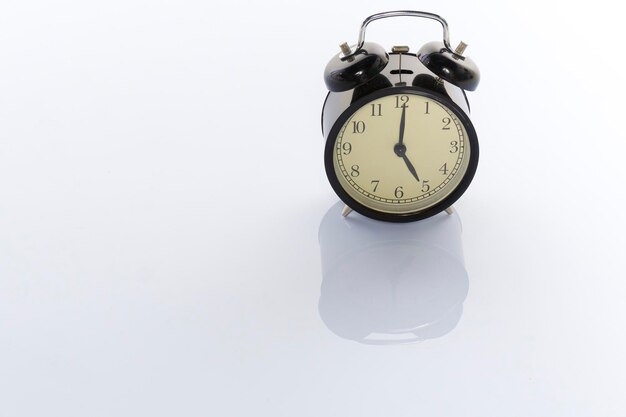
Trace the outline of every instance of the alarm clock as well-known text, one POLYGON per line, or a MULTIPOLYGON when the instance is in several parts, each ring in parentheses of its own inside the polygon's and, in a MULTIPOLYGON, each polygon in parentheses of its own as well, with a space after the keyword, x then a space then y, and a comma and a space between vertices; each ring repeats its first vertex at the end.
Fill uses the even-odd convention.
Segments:
POLYGON ((345 205, 342 215, 346 216, 353 210, 372 219, 394 222, 408 222, 424 219, 445 210, 450 214, 454 202, 466 191, 476 171, 479 153, 477 136, 469 116, 470 108, 465 91, 475 91, 481 78, 475 63, 464 54, 467 44, 462 42, 453 50, 450 45, 448 25, 442 17, 431 13, 416 11, 393 11, 372 15, 363 21, 356 46, 342 43, 338 52, 325 67, 324 80, 329 91, 322 109, 322 131, 326 141, 324 156, 325 170, 331 186, 345 205), (365 41, 366 27, 372 22, 379 19, 406 16, 436 20, 443 26, 443 40, 426 43, 414 54, 408 46, 393 46, 389 52, 376 43, 365 41))

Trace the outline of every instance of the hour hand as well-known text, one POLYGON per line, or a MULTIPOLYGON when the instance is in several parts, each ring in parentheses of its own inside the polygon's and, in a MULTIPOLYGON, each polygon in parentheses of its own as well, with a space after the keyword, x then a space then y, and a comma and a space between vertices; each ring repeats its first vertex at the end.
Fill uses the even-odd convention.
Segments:
POLYGON ((406 155, 407 154, 403 154, 402 157, 410 172, 413 176, 418 182, 420 181, 419 177, 414 167, 406 155))
POLYGON ((410 161, 408 157, 406 155, 406 146, 403 144, 398 143, 394 146, 394 150, 395 154, 403 159, 408 168, 410 172, 418 182, 420 181, 417 173, 413 165, 410 161))

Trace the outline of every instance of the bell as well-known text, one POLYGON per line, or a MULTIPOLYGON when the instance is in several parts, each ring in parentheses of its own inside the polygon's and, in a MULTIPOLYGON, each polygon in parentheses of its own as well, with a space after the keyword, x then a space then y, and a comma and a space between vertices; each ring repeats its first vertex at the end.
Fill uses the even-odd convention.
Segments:
POLYGON ((375 78, 385 67, 389 60, 389 56, 383 47, 373 42, 366 42, 353 53, 347 44, 341 45, 342 53, 336 55, 330 60, 325 69, 324 74, 324 81, 329 91, 336 92, 340 92, 353 89, 375 78))
POLYGON ((467 44, 461 43, 454 52, 446 47, 442 42, 436 41, 428 43, 421 47, 417 55, 419 60, 433 73, 439 77, 464 90, 472 91, 476 90, 480 80, 480 73, 475 63, 469 58, 462 55, 467 44))

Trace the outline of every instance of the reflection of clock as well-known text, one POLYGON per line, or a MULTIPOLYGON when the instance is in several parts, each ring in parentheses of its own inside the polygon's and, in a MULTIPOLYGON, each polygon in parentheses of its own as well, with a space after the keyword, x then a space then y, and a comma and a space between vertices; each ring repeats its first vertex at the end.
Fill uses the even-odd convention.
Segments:
POLYGON ((460 222, 457 215, 450 216, 440 215, 424 221, 407 225, 399 225, 377 222, 355 215, 350 222, 341 221, 341 204, 337 204, 330 209, 322 221, 319 234, 322 258, 322 268, 323 278, 319 303, 320 316, 329 329, 339 336, 365 343, 403 343, 443 336, 455 327, 462 313, 462 304, 468 292, 468 279, 463 262, 460 236, 461 232, 460 222))
POLYGON ((450 207, 465 191, 473 178, 478 163, 478 142, 474 128, 469 118, 469 108, 464 90, 475 90, 480 75, 472 61, 462 55, 464 47, 453 51, 448 48, 446 21, 438 16, 422 12, 389 12, 368 17, 363 25, 359 42, 354 51, 345 44, 342 48, 343 52, 333 58, 326 68, 325 79, 330 92, 325 103, 322 118, 326 140, 325 159, 326 174, 334 190, 347 206, 369 217, 396 222, 405 222, 426 218, 450 207), (394 47, 389 55, 381 46, 363 40, 364 29, 371 20, 395 16, 415 16, 438 20, 444 26, 444 43, 427 43, 417 54, 411 54, 408 47, 394 47))

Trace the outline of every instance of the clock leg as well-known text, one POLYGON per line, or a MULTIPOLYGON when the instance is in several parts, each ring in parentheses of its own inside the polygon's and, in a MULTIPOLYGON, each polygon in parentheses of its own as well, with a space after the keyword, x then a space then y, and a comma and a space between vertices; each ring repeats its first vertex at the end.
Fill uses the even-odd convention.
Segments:
POLYGON ((446 209, 445 208, 445 212, 449 215, 452 215, 454 213, 454 209, 452 206, 446 209))
POLYGON ((353 211, 349 206, 345 205, 342 211, 342 216, 345 217, 346 217, 353 211))

